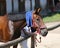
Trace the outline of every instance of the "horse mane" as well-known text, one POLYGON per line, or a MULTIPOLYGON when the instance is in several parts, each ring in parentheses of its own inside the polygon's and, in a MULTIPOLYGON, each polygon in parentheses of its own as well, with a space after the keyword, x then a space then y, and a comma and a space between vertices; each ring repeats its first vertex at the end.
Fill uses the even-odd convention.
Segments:
POLYGON ((16 21, 24 20, 25 18, 25 14, 8 14, 9 21, 10 20, 11 20, 15 22, 16 21))

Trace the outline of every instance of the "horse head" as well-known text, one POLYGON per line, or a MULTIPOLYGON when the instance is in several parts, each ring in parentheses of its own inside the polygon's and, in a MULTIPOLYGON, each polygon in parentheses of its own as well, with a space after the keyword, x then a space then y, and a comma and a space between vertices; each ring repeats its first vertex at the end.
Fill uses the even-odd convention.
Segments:
POLYGON ((33 22, 33 28, 40 30, 40 34, 43 36, 46 36, 48 33, 47 27, 45 25, 41 16, 41 14, 40 16, 38 12, 38 14, 34 13, 33 14, 33 20, 32 18, 33 22))

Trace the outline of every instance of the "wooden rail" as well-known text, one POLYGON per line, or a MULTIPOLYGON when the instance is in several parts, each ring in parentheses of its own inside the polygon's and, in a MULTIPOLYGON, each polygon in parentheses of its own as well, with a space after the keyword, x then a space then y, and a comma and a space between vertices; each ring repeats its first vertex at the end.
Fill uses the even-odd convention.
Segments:
MULTIPOLYGON (((22 37, 19 38, 8 42, 0 45, 0 48, 4 48, 10 46, 15 45, 27 39, 33 35, 31 35, 29 36, 24 38, 22 37)), ((55 25, 46 29, 48 29, 48 31, 50 31, 58 27, 60 27, 60 24, 56 24, 58 25, 55 25)))

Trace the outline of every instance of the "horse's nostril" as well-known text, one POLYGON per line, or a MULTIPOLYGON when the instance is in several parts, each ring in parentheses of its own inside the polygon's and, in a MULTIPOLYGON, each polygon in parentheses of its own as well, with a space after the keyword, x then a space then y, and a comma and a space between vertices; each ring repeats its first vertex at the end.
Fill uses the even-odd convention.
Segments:
POLYGON ((48 33, 47 29, 43 29, 42 28, 41 33, 42 36, 46 36, 48 33))

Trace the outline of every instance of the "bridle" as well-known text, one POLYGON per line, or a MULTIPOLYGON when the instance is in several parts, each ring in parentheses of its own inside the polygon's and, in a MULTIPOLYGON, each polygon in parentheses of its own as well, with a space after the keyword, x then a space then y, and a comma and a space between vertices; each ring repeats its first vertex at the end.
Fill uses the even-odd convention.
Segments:
POLYGON ((38 28, 37 26, 38 30, 40 30, 41 33, 41 30, 47 29, 46 26, 42 26, 41 28, 40 22, 40 18, 39 17, 41 16, 38 16, 38 17, 35 21, 38 26, 38 28))

